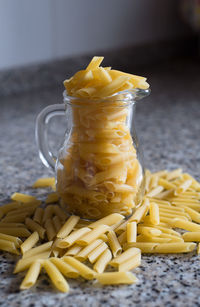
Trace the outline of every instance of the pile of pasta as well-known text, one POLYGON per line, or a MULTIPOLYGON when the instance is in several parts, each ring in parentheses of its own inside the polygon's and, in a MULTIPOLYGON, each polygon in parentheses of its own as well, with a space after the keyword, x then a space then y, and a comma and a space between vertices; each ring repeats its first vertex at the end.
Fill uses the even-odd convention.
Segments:
MULTIPOLYGON (((200 242, 200 183, 187 173, 182 173, 181 168, 170 172, 165 170, 154 173, 146 172, 145 195, 141 204, 128 219, 118 213, 113 213, 94 222, 82 220, 77 215, 67 216, 59 204, 59 198, 56 192, 49 193, 44 204, 33 196, 19 193, 14 193, 11 197, 11 202, 0 207, 0 249, 21 256, 16 265, 14 273, 17 273, 28 270, 20 286, 22 290, 32 287, 36 282, 41 271, 46 272, 55 287, 62 292, 69 292, 68 279, 81 277, 87 280, 96 280, 103 285, 110 284, 131 284, 137 282, 137 277, 131 271, 140 265, 142 253, 184 253, 193 252, 197 247, 197 253, 200 253, 200 245, 193 242, 200 242)), ((34 183, 33 188, 43 188, 50 187, 55 190, 55 178, 40 178, 34 183)))
POLYGON ((140 163, 138 159, 130 132, 132 111, 133 97, 127 90, 136 88, 145 89, 149 87, 146 78, 125 73, 107 67, 103 68, 100 65, 104 57, 94 57, 91 61, 86 69, 78 72, 72 77, 64 82, 67 92, 72 97, 65 98, 68 105, 68 112, 71 112, 72 118, 72 130, 60 153, 59 162, 57 172, 57 189, 62 201, 62 205, 69 213, 80 215, 81 217, 90 219, 99 218, 117 212, 127 216, 131 214, 132 210, 141 200, 140 189, 143 177, 140 163), (111 96, 120 91, 121 94, 111 96))

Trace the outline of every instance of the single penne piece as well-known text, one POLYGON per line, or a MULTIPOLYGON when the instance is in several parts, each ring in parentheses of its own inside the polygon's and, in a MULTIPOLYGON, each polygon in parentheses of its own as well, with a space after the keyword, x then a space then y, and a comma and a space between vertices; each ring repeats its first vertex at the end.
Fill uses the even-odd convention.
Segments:
POLYGON ((109 226, 105 225, 101 224, 103 225, 100 225, 88 232, 83 236, 82 236, 77 240, 77 244, 84 246, 89 244, 93 241, 99 238, 101 235, 110 230, 109 226))
POLYGON ((55 216, 56 215, 63 221, 65 221, 66 220, 68 216, 66 214, 58 205, 54 205, 53 208, 55 216))
POLYGON ((168 213, 161 211, 160 212, 160 217, 161 221, 163 216, 164 217, 171 219, 170 218, 174 219, 172 218, 178 218, 186 220, 191 220, 190 216, 186 214, 182 213, 183 214, 168 213))
POLYGON ((159 193, 154 197, 157 199, 161 199, 159 200, 168 199, 173 196, 174 196, 174 189, 169 189, 171 190, 166 190, 159 193))
POLYGON ((110 226, 115 224, 123 220, 124 218, 124 216, 120 214, 116 213, 112 213, 114 214, 111 214, 103 218, 98 220, 99 221, 94 222, 87 227, 94 228, 96 228, 98 226, 104 224, 102 225, 106 225, 110 226))
POLYGON ((182 237, 185 242, 190 242, 194 241, 196 242, 200 242, 200 232, 187 232, 183 234, 182 237))
POLYGON ((200 213, 199 213, 191 208, 185 206, 184 209, 187 214, 189 214, 190 218, 191 216, 192 221, 197 222, 195 223, 200 223, 200 213))
POLYGON ((62 292, 68 292, 69 290, 69 286, 66 280, 56 266, 49 260, 44 260, 42 265, 50 278, 52 282, 57 289, 62 292))
POLYGON ((62 239, 68 236, 70 232, 71 232, 78 222, 80 218, 80 217, 73 215, 65 222, 65 223, 62 227, 57 234, 58 239, 59 238, 63 238, 62 239))
POLYGON ((200 226, 199 224, 188 221, 178 218, 175 218, 171 220, 171 224, 173 227, 180 228, 185 230, 194 232, 199 231, 200 231, 200 226))
POLYGON ((121 233, 118 237, 118 242, 119 240, 120 245, 122 245, 127 242, 127 232, 125 229, 125 231, 121 233))
POLYGON ((28 237, 32 234, 28 231, 28 229, 24 227, 15 227, 11 228, 7 227, 0 227, 0 233, 1 233, 13 236, 22 237, 28 237))
POLYGON ((28 229, 29 229, 34 232, 35 231, 37 231, 41 239, 42 238, 43 240, 46 230, 44 228, 37 223, 31 219, 30 218, 26 218, 25 223, 28 229))
POLYGON ((113 256, 115 257, 121 254, 122 250, 122 248, 120 244, 114 231, 112 230, 111 229, 108 233, 108 243, 111 249, 113 256))
POLYGON ((22 254, 24 254, 34 246, 39 240, 39 236, 37 232, 36 231, 32 233, 20 246, 20 247, 22 254))
POLYGON ((170 181, 171 180, 177 178, 179 178, 182 174, 182 169, 178 168, 180 169, 174 169, 176 170, 167 173, 166 176, 166 180, 170 181))
POLYGON ((159 185, 157 186, 151 190, 145 195, 149 197, 154 197, 158 194, 163 191, 164 187, 159 185))
POLYGON ((149 187, 150 192, 152 190, 158 186, 158 181, 159 177, 157 175, 151 174, 150 182, 149 187))
POLYGON ((141 264, 141 253, 139 253, 135 255, 129 259, 124 262, 120 264, 118 268, 119 272, 125 271, 129 271, 137 267, 141 264))
POLYGON ((55 192, 53 193, 48 194, 46 199, 45 202, 46 204, 57 203, 59 200, 59 195, 55 192))
POLYGON ((65 262, 63 259, 54 257, 51 257, 49 260, 55 265, 64 276, 71 278, 76 278, 80 275, 79 274, 78 270, 73 267, 65 262))
POLYGON ((176 207, 172 205, 168 206, 170 205, 159 204, 157 203, 159 207, 159 210, 165 210, 173 212, 177 214, 185 212, 184 208, 182 207, 176 207))
POLYGON ((50 177, 46 178, 40 178, 36 180, 32 186, 34 188, 42 188, 51 187, 55 185, 55 178, 53 177, 50 177))
POLYGON ((42 224, 43 217, 44 211, 44 209, 39 207, 39 208, 36 209, 33 217, 33 220, 39 224, 42 224))
POLYGON ((196 203, 188 203, 184 202, 184 204, 182 201, 182 203, 174 201, 172 201, 172 204, 177 207, 182 208, 185 210, 186 205, 187 207, 192 209, 198 212, 199 214, 200 212, 200 205, 196 203))
POLYGON ((106 249, 101 255, 96 262, 93 267, 94 271, 96 271, 98 273, 103 273, 106 267, 112 258, 112 254, 110 250, 108 249, 106 249))
POLYGON ((114 267, 118 267, 121 264, 125 262, 130 259, 132 259, 135 255, 140 254, 141 254, 141 250, 138 248, 133 247, 129 248, 120 255, 116 257, 113 259, 112 260, 109 264, 114 267))
POLYGON ((11 195, 11 199, 18 202, 25 203, 35 203, 33 202, 37 201, 36 197, 29 195, 21 193, 14 193, 11 195))
POLYGON ((47 219, 44 226, 45 226, 47 237, 49 241, 50 241, 56 237, 56 231, 54 227, 53 223, 51 219, 47 219))
POLYGON ((18 252, 15 244, 14 243, 14 242, 2 239, 0 239, 0 250, 6 251, 11 253, 18 254, 20 253, 18 252))
POLYGON ((30 207, 22 207, 18 209, 14 210, 11 211, 7 213, 6 217, 16 216, 22 214, 26 213, 28 217, 29 216, 32 215, 35 211, 38 205, 30 205, 30 207))
POLYGON ((24 253, 22 259, 28 258, 38 254, 41 254, 42 253, 50 250, 53 243, 53 241, 49 241, 51 242, 47 242, 38 246, 34 248, 29 249, 29 250, 24 253))
POLYGON ((154 202, 150 202, 149 212, 150 220, 153 225, 159 225, 160 221, 159 212, 159 206, 155 203, 154 202))
POLYGON ((126 222, 122 222, 115 230, 115 231, 118 235, 124 232, 126 229, 128 221, 124 221, 126 222))
POLYGON ((85 227, 74 231, 68 236, 60 241, 57 246, 61 248, 66 248, 70 246, 75 243, 78 243, 79 239, 89 232, 91 232, 91 229, 87 227, 85 227))
POLYGON ((151 172, 150 171, 146 169, 145 172, 145 191, 148 192, 149 192, 149 188, 151 177, 151 172))
POLYGON ((75 244, 71 246, 64 255, 65 256, 76 256, 82 249, 82 247, 76 244, 75 244))
POLYGON ((40 254, 37 254, 31 257, 26 257, 28 258, 21 259, 18 261, 14 270, 14 273, 17 273, 25 270, 30 267, 30 266, 33 262, 38 260, 41 259, 47 259, 49 256, 51 252, 52 251, 46 251, 40 254))
POLYGON ((5 234, 1 233, 0 234, 0 239, 9 241, 14 243, 17 248, 22 244, 22 240, 19 238, 15 236, 5 234))
POLYGON ((172 189, 176 189, 176 185, 175 185, 167 180, 162 178, 159 178, 158 180, 158 184, 162 186, 166 189, 168 190, 172 189))
MULTIPOLYGON (((139 224, 137 228, 137 230, 138 234, 142 234, 148 236, 160 236, 162 232, 162 231, 156 228, 155 229, 153 224, 150 228, 150 226, 144 226, 143 224, 139 224)), ((127 242, 130 243, 132 242, 127 242)))
POLYGON ((181 243, 175 242, 177 243, 165 243, 159 244, 155 247, 154 252, 157 253, 179 253, 190 252, 194 250, 196 246, 196 244, 191 242, 189 243, 181 243))
POLYGON ((127 242, 129 243, 136 242, 137 232, 137 223, 135 222, 131 222, 127 223, 127 242))
POLYGON ((137 236, 137 242, 145 242, 160 243, 167 243, 171 241, 171 239, 167 237, 168 238, 166 238, 159 236, 160 237, 156 236, 155 237, 151 236, 146 236, 141 234, 137 236))
POLYGON ((179 185, 175 191, 175 195, 180 194, 188 190, 188 189, 191 185, 192 183, 192 179, 187 179, 189 180, 185 180, 181 185, 179 185))
POLYGON ((130 272, 105 272, 107 273, 103 273, 97 274, 95 278, 97 279, 100 284, 105 285, 125 284, 132 284, 137 282, 138 280, 135 275, 130 272))
POLYGON ((25 276, 25 277, 22 282, 20 286, 20 289, 23 290, 31 288, 36 282, 40 273, 41 267, 41 262, 36 260, 30 266, 28 271, 25 276))
POLYGON ((164 233, 169 234, 180 237, 181 236, 180 233, 174 230, 160 226, 161 225, 156 225, 155 227, 159 230, 161 230, 163 234, 164 233))
POLYGON ((55 229, 55 230, 57 234, 60 230, 62 226, 62 224, 58 216, 54 216, 52 219, 53 225, 55 229))
POLYGON ((120 220, 120 221, 110 226, 110 230, 111 229, 115 231, 123 222, 123 220, 120 220))
POLYGON ((44 209, 43 220, 42 218, 42 223, 44 223, 49 219, 51 219, 52 215, 53 217, 54 211, 54 207, 53 205, 49 205, 44 209))
POLYGON ((102 239, 98 239, 96 240, 95 240, 87 246, 83 248, 81 247, 80 251, 75 255, 75 258, 82 262, 83 261, 85 261, 90 253, 98 246, 102 243, 103 243, 103 240, 102 239))
POLYGON ((170 234, 162 233, 160 236, 160 238, 166 238, 171 240, 169 242, 173 243, 174 242, 183 242, 183 239, 181 237, 170 234))
POLYGON ((9 223, 18 223, 22 222, 23 223, 28 215, 29 215, 28 212, 23 212, 25 213, 19 213, 16 215, 7 216, 7 215, 3 218, 2 222, 9 223))
POLYGON ((94 263, 98 258, 108 247, 108 245, 104 242, 103 242, 90 252, 87 257, 91 263, 94 263))
POLYGON ((123 246, 123 247, 125 250, 131 247, 135 247, 141 250, 142 253, 154 253, 155 248, 158 244, 159 243, 147 242, 136 242, 132 243, 125 243, 123 246))
POLYGON ((155 197, 150 197, 148 198, 150 202, 154 202, 158 204, 158 205, 162 205, 171 206, 170 202, 166 200, 154 198, 155 197))
POLYGON ((94 271, 87 266, 76 259, 70 256, 64 256, 62 259, 68 264, 70 265, 77 270, 82 277, 89 280, 94 279, 96 275, 95 271, 94 271))
POLYGON ((145 199, 143 204, 138 208, 136 210, 133 214, 128 220, 128 222, 130 222, 134 221, 138 223, 142 220, 142 218, 146 215, 149 208, 149 200, 147 199, 145 199))

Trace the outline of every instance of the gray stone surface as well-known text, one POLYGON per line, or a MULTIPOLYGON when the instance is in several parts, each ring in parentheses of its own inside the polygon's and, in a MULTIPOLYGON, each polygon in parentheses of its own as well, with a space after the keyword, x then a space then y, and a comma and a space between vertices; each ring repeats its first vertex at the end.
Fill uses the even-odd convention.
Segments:
MULTIPOLYGON (((195 253, 178 255, 143 255, 142 260, 142 265, 134 271, 140 281, 135 285, 114 287, 101 287, 91 282, 69 280, 71 290, 69 294, 58 293, 49 283, 45 275, 41 276, 35 288, 29 291, 19 292, 19 286, 23 275, 14 276, 12 272, 17 258, 5 253, 0 253, 0 306, 21 306, 25 307, 42 306, 110 306, 137 306, 160 307, 165 306, 169 307, 176 306, 200 306, 200 287, 199 283, 200 275, 200 258, 195 253)), ((152 88, 152 93, 148 98, 138 103, 136 115, 136 124, 139 137, 143 146, 146 166, 151 170, 172 169, 179 167, 200 179, 200 85, 199 64, 197 60, 182 60, 165 63, 156 67, 146 67, 145 71, 152 88)), ((6 97, 0 101, 1 110, 0 115, 0 200, 2 204, 8 200, 12 192, 30 192, 42 198, 47 194, 46 190, 32 191, 30 187, 34 180, 41 176, 52 175, 52 172, 44 167, 38 157, 34 136, 34 127, 36 116, 46 105, 62 102, 62 93, 57 89, 29 92, 23 95, 6 97)), ((52 123, 51 135, 53 148, 57 147, 64 133, 65 120, 55 119, 52 123)), ((135 72, 143 74, 143 70, 135 72)))

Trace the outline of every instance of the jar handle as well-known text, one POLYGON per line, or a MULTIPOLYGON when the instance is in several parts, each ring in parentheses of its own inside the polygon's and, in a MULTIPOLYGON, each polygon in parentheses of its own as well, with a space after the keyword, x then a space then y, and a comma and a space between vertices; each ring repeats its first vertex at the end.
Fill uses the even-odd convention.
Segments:
POLYGON ((56 104, 48 106, 41 111, 37 117, 36 122, 35 135, 38 148, 39 152, 39 156, 43 163, 46 167, 49 167, 55 170, 56 157, 53 154, 49 148, 47 133, 48 124, 50 119, 55 116, 65 115, 66 108, 66 104, 56 104))

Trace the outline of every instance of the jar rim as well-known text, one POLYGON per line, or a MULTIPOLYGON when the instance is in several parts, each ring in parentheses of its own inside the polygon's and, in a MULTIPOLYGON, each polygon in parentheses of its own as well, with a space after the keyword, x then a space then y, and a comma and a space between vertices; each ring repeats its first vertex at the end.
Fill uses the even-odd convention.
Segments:
POLYGON ((145 89, 133 88, 135 89, 121 91, 113 94, 113 95, 101 98, 94 98, 80 97, 71 96, 67 95, 67 91, 65 89, 63 93, 64 103, 71 105, 76 101, 80 101, 90 103, 94 103, 94 102, 99 104, 104 103, 109 101, 112 102, 114 97, 114 102, 122 102, 122 106, 126 106, 132 104, 133 104, 137 101, 149 95, 151 91, 150 88, 146 89, 145 89))

